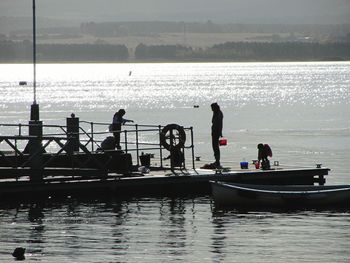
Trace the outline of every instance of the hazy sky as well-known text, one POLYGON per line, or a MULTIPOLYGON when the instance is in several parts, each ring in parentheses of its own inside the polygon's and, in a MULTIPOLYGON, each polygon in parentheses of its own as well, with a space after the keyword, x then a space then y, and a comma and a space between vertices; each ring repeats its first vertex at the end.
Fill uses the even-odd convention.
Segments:
MULTIPOLYGON (((60 18, 72 20, 87 21, 142 21, 146 20, 177 21, 195 21, 202 22, 208 20, 215 22, 250 23, 293 23, 324 24, 333 23, 337 24, 346 23, 350 23, 350 0, 36 0, 37 10, 37 15, 52 18, 60 18)), ((30 16, 32 0, 0 0, 0 16, 30 16)))

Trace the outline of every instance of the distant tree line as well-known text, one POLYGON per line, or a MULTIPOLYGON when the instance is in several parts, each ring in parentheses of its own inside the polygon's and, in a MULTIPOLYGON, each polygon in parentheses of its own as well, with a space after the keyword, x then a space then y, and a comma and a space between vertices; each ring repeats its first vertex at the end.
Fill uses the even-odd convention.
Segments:
MULTIPOLYGON (((248 42, 226 42, 228 43, 218 44, 206 49, 187 47, 180 45, 148 45, 140 44, 137 46, 133 55, 136 61, 149 61, 153 60, 170 61, 300 61, 323 60, 350 60, 350 43, 311 43, 289 42, 280 43, 256 42, 252 43, 248 42)), ((132 61, 128 48, 124 45, 112 45, 101 43, 94 44, 38 44, 37 49, 37 57, 39 62, 58 62, 62 61, 73 62, 87 62, 91 61, 100 62, 105 62, 132 61)), ((18 42, 8 41, 0 41, 0 62, 30 62, 32 58, 32 43, 29 41, 18 42)))
POLYGON ((135 59, 140 60, 152 60, 156 59, 183 60, 206 61, 301 61, 305 60, 309 61, 314 60, 350 60, 350 43, 326 43, 328 44, 312 43, 289 42, 281 43, 263 43, 257 42, 253 43, 243 42, 227 42, 227 43, 215 45, 206 49, 195 49, 178 45, 174 46, 148 46, 141 44, 136 47, 135 52, 135 59))
MULTIPOLYGON (((38 61, 45 61, 49 62, 62 61, 75 61, 79 62, 90 61, 126 61, 129 57, 129 53, 127 47, 123 45, 95 44, 37 44, 37 55, 38 61)), ((31 61, 33 52, 33 47, 30 41, 17 42, 9 41, 0 41, 0 62, 24 62, 31 61)))
POLYGON ((215 45, 203 52, 197 52, 197 54, 200 58, 202 57, 222 60, 245 61, 282 61, 325 60, 350 60, 350 43, 311 43, 293 42, 271 43, 263 43, 257 42, 253 43, 239 42, 227 42, 227 43, 215 45))
POLYGON ((59 60, 82 61, 121 61, 129 59, 129 53, 127 47, 124 45, 95 44, 94 44, 53 44, 49 45, 38 45, 39 56, 46 60, 51 60, 55 61, 59 60))
POLYGON ((184 59, 192 54, 193 52, 192 48, 179 45, 155 45, 149 46, 142 44, 140 44, 136 47, 135 52, 135 58, 139 60, 158 59, 176 60, 180 59, 184 59))

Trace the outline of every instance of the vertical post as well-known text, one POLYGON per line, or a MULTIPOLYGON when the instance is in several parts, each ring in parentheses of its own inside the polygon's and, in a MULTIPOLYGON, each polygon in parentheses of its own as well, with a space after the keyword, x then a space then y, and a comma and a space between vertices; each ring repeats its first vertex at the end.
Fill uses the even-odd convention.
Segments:
POLYGON ((174 168, 174 156, 173 151, 174 153, 173 146, 174 148, 174 143, 177 143, 175 142, 174 141, 173 131, 171 128, 169 132, 170 134, 170 152, 169 150, 170 154, 170 162, 171 170, 175 169, 174 168))
POLYGON ((125 152, 128 153, 128 149, 127 136, 127 131, 125 130, 122 132, 124 133, 125 145, 125 152))
POLYGON ((33 15, 33 103, 31 106, 31 113, 30 120, 35 121, 39 121, 39 106, 36 102, 36 11, 35 0, 32 1, 33 15))
POLYGON ((191 141, 192 157, 192 163, 193 169, 195 169, 195 165, 194 150, 194 146, 193 131, 193 127, 190 127, 191 137, 191 141))
POLYGON ((162 152, 161 137, 160 139, 161 133, 161 125, 158 126, 159 132, 159 142, 160 158, 160 167, 163 168, 163 161, 162 152))
MULTIPOLYGON (((15 150, 16 148, 15 152, 15 156, 16 164, 15 165, 17 169, 18 167, 19 162, 18 157, 18 152, 17 151, 18 147, 17 138, 15 140, 15 150)), ((16 181, 18 179, 16 176, 16 181)))
POLYGON ((34 103, 31 105, 31 109, 30 120, 34 121, 38 121, 40 120, 39 111, 39 104, 34 103))
POLYGON ((185 152, 185 146, 181 149, 180 150, 183 155, 183 161, 184 159, 182 167, 185 169, 186 169, 186 161, 185 163, 186 158, 185 154, 186 150, 185 152))
POLYGON ((136 152, 137 166, 139 166, 139 145, 138 130, 138 124, 135 124, 136 134, 136 152))
POLYGON ((93 153, 94 149, 94 126, 93 122, 90 123, 91 127, 91 150, 93 153))
POLYGON ((33 85, 33 90, 34 100, 33 104, 36 104, 36 11, 35 0, 32 1, 33 15, 33 78, 34 76, 33 85))
POLYGON ((42 140, 43 128, 41 120, 40 122, 39 110, 39 106, 36 102, 36 21, 35 4, 35 0, 32 0, 33 20, 33 98, 33 103, 31 107, 29 126, 29 136, 31 136, 25 148, 25 152, 29 154, 31 160, 30 163, 31 170, 30 175, 30 181, 42 181, 42 173, 43 155, 42 140))
POLYGON ((28 145, 27 143, 26 149, 29 153, 30 159, 31 157, 30 165, 31 169, 30 176, 30 180, 33 181, 40 181, 43 179, 42 175, 43 153, 42 142, 42 138, 43 130, 42 121, 32 120, 30 121, 29 122, 29 136, 33 136, 29 140, 28 145))
POLYGON ((71 117, 67 118, 66 117, 67 135, 67 145, 66 152, 70 154, 71 154, 74 152, 78 152, 79 150, 80 139, 79 136, 79 119, 77 116, 76 118, 74 114, 71 114, 71 117))

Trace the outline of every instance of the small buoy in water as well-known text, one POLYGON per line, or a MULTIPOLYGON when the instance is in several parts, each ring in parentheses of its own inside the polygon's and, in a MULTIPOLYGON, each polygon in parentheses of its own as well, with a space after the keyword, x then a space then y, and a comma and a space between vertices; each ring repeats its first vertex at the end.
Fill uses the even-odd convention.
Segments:
POLYGON ((129 76, 131 76, 132 72, 133 71, 129 71, 129 76))
POLYGON ((195 105, 192 107, 196 108, 199 108, 199 105, 195 105))
POLYGON ((25 81, 20 81, 19 84, 21 86, 27 85, 27 82, 25 81))
POLYGON ((12 256, 17 260, 24 260, 25 258, 24 253, 25 255, 25 248, 21 247, 16 247, 12 254, 12 256))

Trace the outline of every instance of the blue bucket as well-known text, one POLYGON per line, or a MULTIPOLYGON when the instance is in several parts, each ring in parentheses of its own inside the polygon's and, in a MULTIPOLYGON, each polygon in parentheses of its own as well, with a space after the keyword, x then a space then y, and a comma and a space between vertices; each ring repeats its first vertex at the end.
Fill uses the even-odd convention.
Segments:
POLYGON ((248 162, 244 161, 242 162, 240 162, 241 169, 248 169, 248 162))

